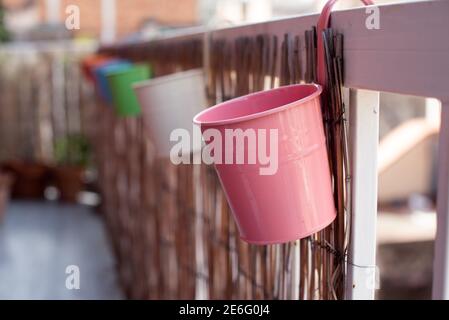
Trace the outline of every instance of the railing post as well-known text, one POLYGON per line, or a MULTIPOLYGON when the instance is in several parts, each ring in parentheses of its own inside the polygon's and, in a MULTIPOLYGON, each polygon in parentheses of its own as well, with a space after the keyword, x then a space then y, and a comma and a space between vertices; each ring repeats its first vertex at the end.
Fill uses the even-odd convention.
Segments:
POLYGON ((438 182, 437 205, 437 229, 434 254, 433 281, 433 299, 449 299, 449 102, 445 101, 442 105, 441 112, 441 125, 439 137, 438 158, 438 182))
POLYGON ((362 300, 373 299, 377 281, 376 254, 377 191, 377 158, 379 130, 379 92, 351 89, 349 99, 349 125, 352 177, 352 203, 351 234, 349 252, 347 259, 348 276, 346 286, 346 299, 362 300))

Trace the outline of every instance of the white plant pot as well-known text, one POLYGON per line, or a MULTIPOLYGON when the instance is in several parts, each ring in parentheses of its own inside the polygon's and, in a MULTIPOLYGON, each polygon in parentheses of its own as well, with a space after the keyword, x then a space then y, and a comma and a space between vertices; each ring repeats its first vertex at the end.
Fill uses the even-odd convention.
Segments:
POLYGON ((170 136, 174 129, 186 129, 190 135, 190 145, 188 149, 184 149, 183 157, 187 153, 200 151, 202 145, 191 142, 194 136, 193 131, 193 124, 192 120, 195 115, 206 108, 207 102, 205 92, 204 72, 200 69, 194 69, 152 79, 137 83, 133 86, 140 104, 145 125, 157 149, 157 153, 159 157, 169 157, 172 147, 178 143, 177 141, 170 141, 170 136))

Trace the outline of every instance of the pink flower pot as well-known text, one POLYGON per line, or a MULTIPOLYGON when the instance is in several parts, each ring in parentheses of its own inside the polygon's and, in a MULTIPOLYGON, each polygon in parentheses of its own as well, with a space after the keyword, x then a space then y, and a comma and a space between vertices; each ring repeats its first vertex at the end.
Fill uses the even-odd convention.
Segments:
MULTIPOLYGON (((321 86, 313 84, 307 85, 300 84, 288 86, 252 94, 229 101, 203 111, 194 117, 194 123, 200 125, 203 136, 207 129, 217 129, 223 138, 222 144, 225 145, 225 130, 250 129, 256 132, 264 129, 268 138, 270 129, 277 130, 277 170, 273 174, 262 175, 260 169, 267 166, 257 158, 256 163, 232 164, 215 164, 215 168, 230 205, 242 239, 250 243, 259 244, 283 243, 306 237, 324 228, 332 222, 336 216, 331 185, 331 179, 326 148, 320 103, 321 86)), ((273 142, 257 136, 257 146, 245 145, 245 155, 249 152, 258 152, 262 146, 268 151, 273 142)), ((227 152, 237 153, 236 148, 227 152)))

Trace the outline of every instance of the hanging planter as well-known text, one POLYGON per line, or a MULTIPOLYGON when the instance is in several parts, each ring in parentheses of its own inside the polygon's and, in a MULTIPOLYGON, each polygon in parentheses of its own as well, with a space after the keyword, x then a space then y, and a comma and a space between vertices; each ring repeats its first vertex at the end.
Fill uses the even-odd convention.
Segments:
POLYGON ((126 60, 114 59, 103 63, 99 66, 95 67, 93 72, 97 89, 98 94, 102 101, 106 103, 107 105, 112 106, 113 100, 112 93, 107 80, 107 76, 112 73, 117 72, 124 71, 130 68, 132 64, 126 60))
POLYGON ((114 60, 114 58, 104 55, 94 54, 86 57, 82 60, 81 64, 81 68, 84 75, 89 81, 94 82, 95 82, 94 69, 99 66, 111 60, 114 60))
POLYGON ((258 156, 254 164, 243 163, 221 164, 214 165, 232 210, 242 238, 249 243, 262 244, 283 243, 306 237, 322 229, 331 223, 336 215, 331 187, 331 179, 326 148, 320 105, 321 85, 305 85, 288 86, 244 96, 218 105, 202 112, 194 118, 194 122, 200 126, 203 134, 209 129, 219 130, 225 152, 230 152, 234 159, 240 148, 235 142, 231 151, 227 146, 226 132, 251 131, 258 135, 254 145, 245 144, 243 148, 247 160, 252 152, 258 154, 262 148, 275 152, 273 146, 277 145, 277 152, 272 159, 277 162, 277 169, 270 174, 261 174, 266 165, 258 156), (265 131, 265 137, 272 137, 273 130, 277 130, 276 140, 262 139, 259 133, 265 131))
MULTIPOLYGON (((303 84, 286 86, 237 98, 203 111, 194 117, 193 121, 200 126, 208 147, 212 146, 215 168, 233 213, 242 239, 250 243, 260 244, 284 243, 306 237, 328 226, 336 217, 320 101, 322 86, 326 85, 324 50, 321 34, 328 24, 331 9, 336 0, 330 0, 324 8, 318 23, 318 62, 317 66, 318 84, 303 84), (259 155, 265 154, 270 151, 270 159, 277 164, 267 175, 267 160, 259 155), (233 139, 229 144, 229 133, 237 133, 233 139), (220 148, 219 157, 216 153, 217 146, 225 146, 220 148), (245 161, 237 160, 243 154, 245 161), (247 143, 236 143, 245 139, 247 143)), ((370 0, 362 0, 366 4, 371 4, 370 0)))
POLYGON ((126 69, 114 72, 110 72, 107 76, 107 80, 112 94, 112 98, 115 109, 118 115, 126 117, 127 116, 135 116, 140 114, 141 110, 136 96, 132 88, 132 84, 150 78, 151 73, 149 65, 133 65, 126 69))
MULTIPOLYGON (((205 93, 204 75, 202 69, 194 69, 196 70, 185 71, 135 84, 134 89, 141 106, 145 124, 148 129, 150 135, 156 146, 158 155, 162 157, 168 157, 173 146, 176 142, 170 140, 170 136, 176 129, 183 130, 191 137, 193 135, 191 119, 196 114, 205 108, 207 103, 205 93)), ((182 149, 187 154, 201 150, 201 145, 195 147, 190 144, 190 148, 182 149)))

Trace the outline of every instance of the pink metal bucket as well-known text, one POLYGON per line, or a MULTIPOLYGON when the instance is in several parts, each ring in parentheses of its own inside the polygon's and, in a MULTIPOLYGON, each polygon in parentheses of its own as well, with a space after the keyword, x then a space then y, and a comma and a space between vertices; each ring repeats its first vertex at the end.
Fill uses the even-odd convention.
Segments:
MULTIPOLYGON (((225 129, 253 130, 258 133, 260 129, 265 129, 265 137, 269 137, 270 129, 277 129, 278 146, 277 171, 271 175, 261 175, 260 169, 266 167, 266 162, 262 163, 258 157, 256 164, 215 164, 215 168, 237 223, 242 239, 250 243, 261 244, 283 243, 306 237, 322 229, 331 223, 336 215, 331 187, 331 180, 322 121, 320 102, 321 86, 312 84, 308 85, 300 85, 287 86, 249 95, 223 103, 199 113, 194 119, 194 123, 199 124, 204 135, 207 129, 217 129, 221 134, 222 144, 226 146, 225 129)), ((261 146, 268 150, 273 142, 268 139, 263 140, 258 134, 257 145, 252 147, 246 144, 247 151, 258 153, 261 146)), ((230 152, 236 153, 236 148, 230 152)))
MULTIPOLYGON (((277 129, 277 165, 277 171, 271 175, 261 175, 260 169, 266 165, 258 157, 254 164, 232 162, 215 164, 215 168, 230 205, 242 239, 250 243, 259 244, 283 243, 306 237, 328 226, 336 217, 326 145, 320 103, 321 86, 313 84, 307 85, 300 84, 288 86, 248 95, 223 103, 199 113, 193 120, 200 127, 207 144, 212 144, 216 137, 208 139, 208 129, 213 129, 220 133, 219 138, 224 146, 223 153, 230 152, 234 161, 238 150, 237 142, 232 144, 232 149, 227 149, 226 130, 245 132, 250 129, 256 132, 263 130, 267 138, 269 129, 277 129)), ((317 71, 319 84, 325 85, 325 68, 324 51, 321 34, 328 24, 331 10, 337 0, 330 0, 324 8, 318 23, 318 60, 317 71)), ((249 152, 259 153, 261 147, 267 150, 271 148, 269 139, 264 140, 258 135, 256 144, 252 146, 248 143, 243 146, 245 156, 249 159, 249 152)), ((372 4, 371 0, 361 0, 366 4, 372 4)), ((215 154, 215 161, 226 156, 219 157, 215 154)))

